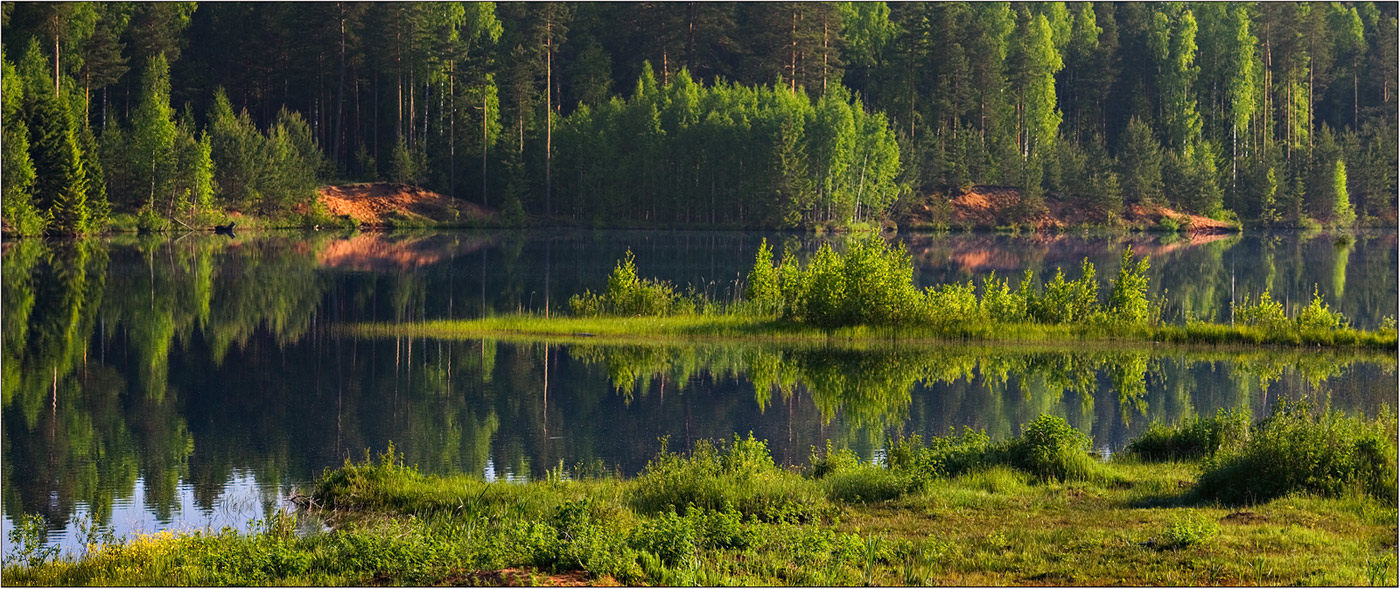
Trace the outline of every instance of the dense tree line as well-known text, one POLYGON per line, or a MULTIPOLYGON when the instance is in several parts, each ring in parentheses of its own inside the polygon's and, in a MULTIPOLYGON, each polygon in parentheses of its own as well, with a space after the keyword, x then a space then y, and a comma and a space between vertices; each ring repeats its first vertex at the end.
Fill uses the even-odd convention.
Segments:
POLYGON ((760 226, 842 224, 880 216, 894 199, 953 194, 979 183, 1022 187, 1019 214, 1037 214, 1047 193, 1111 214, 1137 202, 1268 223, 1395 221, 1397 8, 1387 3, 498 3, 176 3, 4 3, 6 223, 17 231, 86 231, 99 226, 108 209, 142 213, 151 224, 192 222, 218 209, 311 213, 315 183, 335 180, 390 180, 415 183, 504 210, 511 220, 541 214, 572 222, 760 226))

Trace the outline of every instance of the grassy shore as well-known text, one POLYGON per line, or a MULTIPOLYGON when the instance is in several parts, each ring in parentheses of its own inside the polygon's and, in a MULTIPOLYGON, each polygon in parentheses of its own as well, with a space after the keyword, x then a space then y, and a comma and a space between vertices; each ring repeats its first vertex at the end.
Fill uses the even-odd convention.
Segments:
POLYGON ((894 440, 885 465, 864 464, 849 452, 827 448, 802 468, 775 466, 763 441, 737 437, 729 443, 700 442, 685 455, 663 451, 634 479, 577 479, 561 467, 533 483, 488 483, 472 476, 426 476, 388 454, 327 472, 310 495, 300 499, 309 515, 328 519, 332 532, 296 534, 296 515, 276 515, 250 533, 220 532, 148 535, 94 546, 77 558, 52 560, 21 550, 6 561, 2 580, 11 585, 425 584, 874 585, 1120 584, 1139 585, 1395 585, 1396 575, 1395 416, 1389 410, 1369 419, 1288 406, 1255 426, 1230 413, 1159 428, 1108 462, 1092 457, 1089 438, 1053 416, 1036 419, 1016 438, 996 443, 975 432, 929 440, 894 440))
POLYGON ((631 317, 546 317, 534 314, 515 314, 471 320, 444 320, 410 324, 364 323, 349 327, 354 334, 373 337, 404 335, 443 338, 547 339, 561 342, 580 341, 622 343, 671 340, 753 340, 783 342, 822 341, 871 342, 897 340, 901 343, 963 341, 1018 343, 1061 342, 1116 344, 1131 342, 1215 346, 1266 346, 1347 347, 1395 351, 1398 342, 1395 329, 1368 331, 1346 327, 1314 330, 1272 330, 1243 325, 1233 326, 1204 323, 1116 328, 1089 325, 999 324, 976 324, 948 327, 909 325, 898 327, 857 326, 826 329, 800 323, 754 315, 732 314, 631 317))

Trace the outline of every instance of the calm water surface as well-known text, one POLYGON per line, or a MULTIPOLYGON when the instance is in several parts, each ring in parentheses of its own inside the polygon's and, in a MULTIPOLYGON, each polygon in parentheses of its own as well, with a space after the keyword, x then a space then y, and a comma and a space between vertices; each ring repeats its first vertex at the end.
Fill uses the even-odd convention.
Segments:
MULTIPOLYGON (((762 238, 809 256, 823 239, 779 234, 691 232, 550 232, 527 233, 301 234, 152 236, 81 242, 14 241, 3 244, 3 526, 7 533, 20 513, 41 513, 49 523, 49 541, 78 551, 78 522, 94 519, 117 534, 250 526, 327 468, 393 445, 411 462, 433 473, 467 472, 491 479, 528 480, 559 466, 636 475, 668 436, 672 447, 740 434, 767 439, 778 462, 800 464, 827 439, 873 458, 888 435, 933 435, 970 425, 1002 439, 1042 412, 1062 415, 1111 453, 1151 424, 1239 406, 1261 416, 1282 399, 1309 397, 1368 414, 1397 399, 1395 356, 1285 351, 1194 353, 1151 349, 931 346, 566 346, 472 340, 356 339, 337 329, 352 322, 464 318, 521 310, 560 312, 574 292, 602 288, 615 261, 631 248, 641 272, 724 299, 733 298, 762 238)), ((1086 256, 1104 277, 1115 274, 1123 247, 1152 256, 1152 294, 1168 292, 1172 321, 1194 316, 1228 321, 1231 301, 1267 289, 1291 306, 1310 299, 1314 287, 1357 326, 1374 327, 1397 310, 1397 233, 1390 229, 1339 241, 1328 235, 1274 234, 1164 241, 1155 236, 904 235, 922 285, 978 279, 993 272, 1016 279, 1028 268, 1047 280, 1059 266, 1073 280, 1086 256)))

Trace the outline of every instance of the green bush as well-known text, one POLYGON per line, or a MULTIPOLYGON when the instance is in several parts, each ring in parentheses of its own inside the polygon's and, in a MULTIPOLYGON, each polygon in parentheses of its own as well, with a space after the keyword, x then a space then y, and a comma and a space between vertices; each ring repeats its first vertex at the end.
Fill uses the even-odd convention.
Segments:
POLYGON ((995 448, 990 439, 984 432, 965 427, 962 435, 933 436, 925 446, 921 437, 917 435, 892 440, 885 451, 889 468, 895 471, 906 473, 915 487, 932 480, 952 477, 993 464, 995 448))
POLYGON ((805 522, 817 520, 828 514, 828 507, 820 487, 816 482, 775 466, 764 441, 753 439, 752 434, 746 439, 736 435, 732 443, 716 445, 706 440, 695 443, 688 458, 664 449, 647 466, 635 482, 628 500, 638 512, 652 514, 684 509, 692 505, 700 509, 722 511, 735 510, 745 516, 767 521, 805 522))
POLYGON ((747 277, 745 291, 745 299, 753 304, 757 312, 767 315, 783 313, 784 299, 778 269, 773 266, 772 259, 772 251, 764 238, 761 243, 755 259, 754 265, 747 277))
POLYGON ((1320 296, 1316 285, 1314 285, 1314 292, 1311 302, 1299 312, 1297 319, 1299 330, 1316 330, 1327 331, 1334 330, 1344 325, 1345 319, 1341 313, 1332 311, 1320 296))
POLYGON ((1017 323, 1025 320, 1027 316, 1027 302, 1020 292, 1012 292, 1009 287, 1008 281, 1004 279, 998 279, 994 270, 989 277, 983 279, 983 294, 979 306, 982 317, 996 323, 1017 323))
POLYGON ((813 446, 809 460, 810 468, 809 473, 812 478, 821 479, 829 475, 858 467, 860 461, 856 454, 848 448, 835 449, 830 439, 825 441, 825 453, 819 453, 816 447, 813 446))
POLYGON ((1192 459, 1212 456, 1223 450, 1236 448, 1243 445, 1248 438, 1250 423, 1249 415, 1243 410, 1228 411, 1221 408, 1214 417, 1203 417, 1195 416, 1184 420, 1175 427, 1170 427, 1154 422, 1145 433, 1128 444, 1127 451, 1146 460, 1157 461, 1180 459, 1192 459))
POLYGON ((1234 317, 1237 322, 1249 326, 1258 327, 1270 331, 1280 331, 1286 329, 1289 325, 1289 321, 1284 312, 1282 304, 1273 300, 1269 291, 1265 290, 1255 303, 1251 304, 1249 295, 1245 296, 1241 305, 1233 308, 1234 317))
POLYGON ((1062 269, 1057 269, 1054 279, 1045 285, 1042 295, 1031 305, 1032 315, 1041 322, 1052 324, 1081 323, 1091 319, 1101 310, 1098 300, 1098 286, 1095 268, 1086 258, 1081 265, 1081 277, 1074 281, 1066 282, 1062 269))
POLYGON ((1089 436, 1077 430, 1062 418, 1049 415, 1042 415, 1024 426, 1021 437, 1009 441, 1005 446, 1006 458, 1010 465, 1043 478, 1061 480, 1087 480, 1101 478, 1102 465, 1089 454, 1091 440, 1089 436))
POLYGON ((1374 420, 1330 410, 1314 413, 1310 403, 1281 403, 1272 415, 1252 428, 1247 443, 1237 450, 1224 452, 1209 460, 1196 488, 1201 497, 1231 503, 1259 503, 1293 492, 1306 492, 1326 496, 1340 496, 1352 492, 1366 494, 1394 502, 1397 496, 1396 438, 1397 428, 1395 414, 1386 406, 1374 420))
POLYGON ((624 260, 619 261, 609 278, 607 288, 601 295, 588 291, 570 298, 569 305, 572 314, 585 317, 605 315, 628 316, 664 316, 694 313, 695 303, 690 298, 683 296, 668 282, 649 279, 640 279, 637 274, 633 253, 629 249, 624 260))
POLYGON ((1156 318, 1150 315, 1150 306, 1146 294, 1148 286, 1147 270, 1151 267, 1147 255, 1134 263, 1131 247, 1125 247, 1118 276, 1114 282, 1109 297, 1109 311, 1111 320, 1119 324, 1133 326, 1147 324, 1156 318))

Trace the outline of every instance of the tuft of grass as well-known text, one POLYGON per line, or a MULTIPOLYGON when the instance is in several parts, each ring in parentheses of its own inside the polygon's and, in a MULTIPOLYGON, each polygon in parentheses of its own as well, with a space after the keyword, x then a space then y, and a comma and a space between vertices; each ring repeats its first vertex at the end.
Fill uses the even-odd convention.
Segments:
POLYGON ((1163 547, 1179 549, 1208 542, 1220 534, 1221 530, 1219 523, 1208 515, 1190 511, 1179 515, 1173 515, 1170 519, 1170 523, 1162 535, 1163 547))

